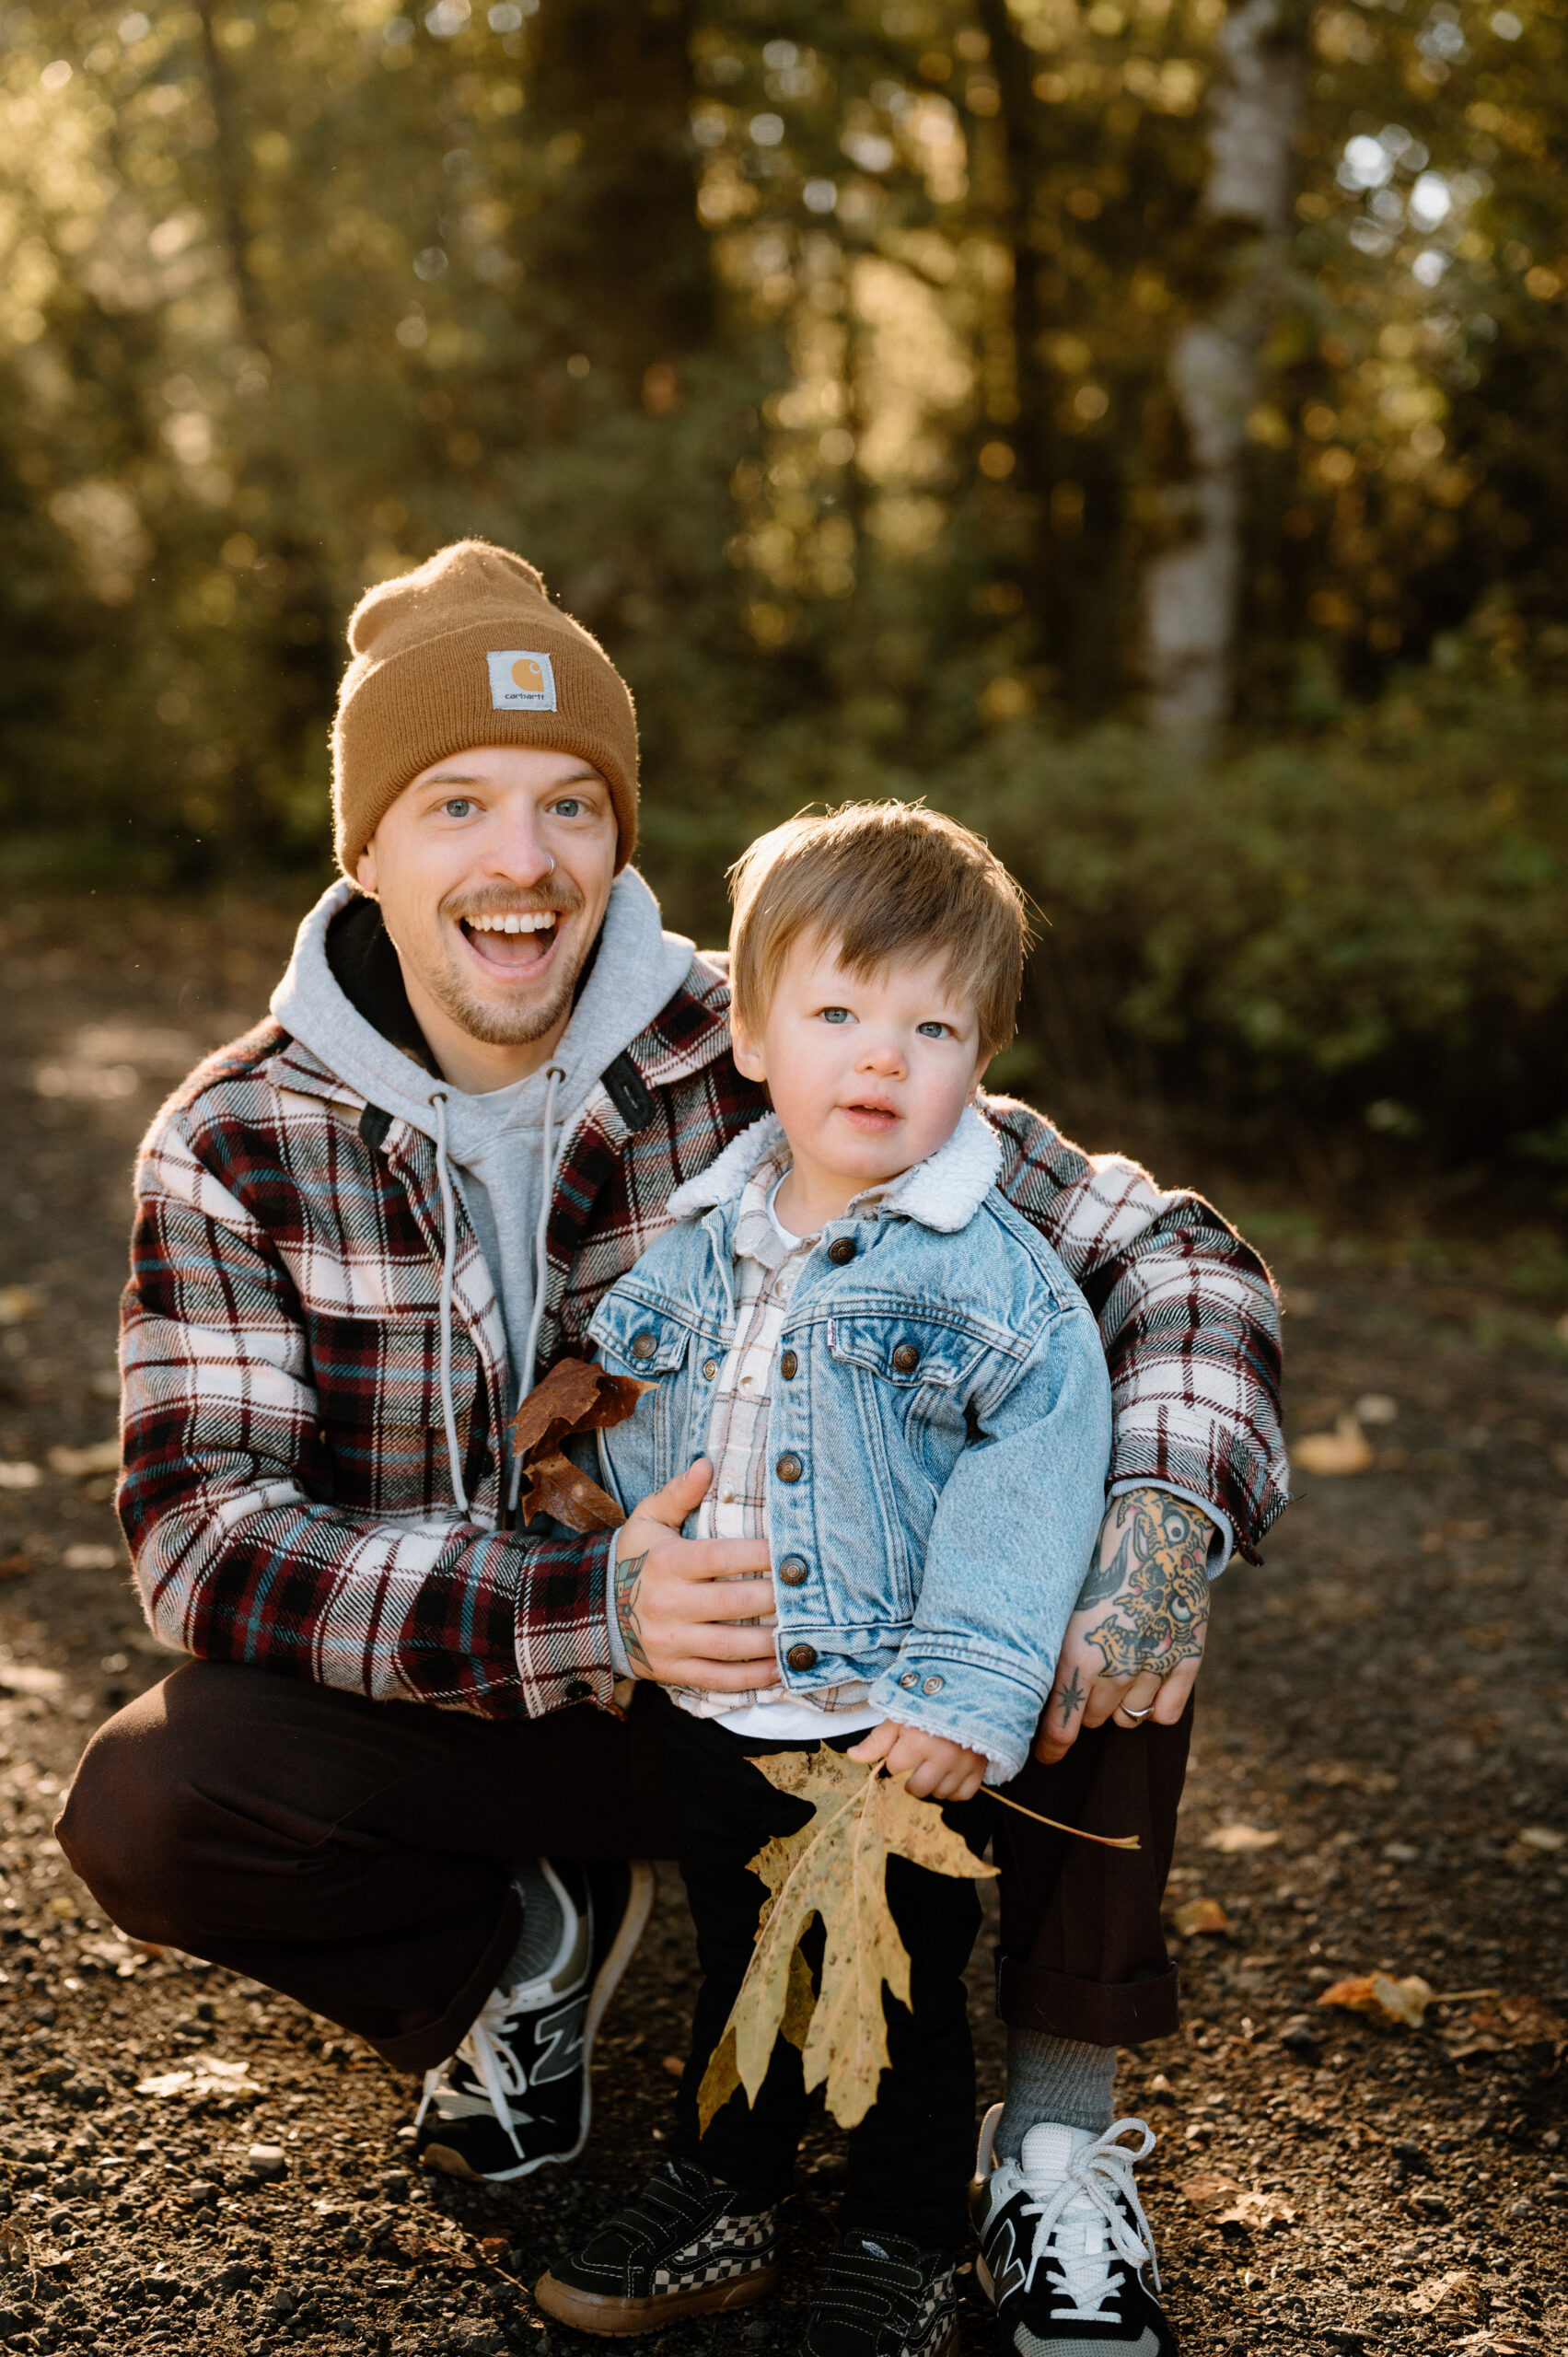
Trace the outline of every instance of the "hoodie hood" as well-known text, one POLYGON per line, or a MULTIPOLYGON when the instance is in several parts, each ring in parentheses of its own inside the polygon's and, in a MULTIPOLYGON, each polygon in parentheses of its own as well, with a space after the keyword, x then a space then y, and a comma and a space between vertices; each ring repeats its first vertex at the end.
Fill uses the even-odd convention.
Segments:
MULTIPOLYGON (((605 1069, 657 1015, 686 980, 695 955, 692 942, 663 930, 655 896, 635 870, 626 869, 612 887, 595 964, 552 1062, 563 1074, 555 1095, 555 1119, 567 1121, 586 1102, 605 1069)), ((329 888, 300 924, 288 966, 270 1003, 274 1019, 347 1086, 371 1104, 435 1140, 438 1130, 436 1099, 444 1096, 456 1112, 461 1097, 392 1043, 353 1006, 331 969, 327 938, 335 919, 355 896, 355 888, 343 880, 329 888)), ((513 1086, 519 1098, 537 1080, 542 1104, 543 1074, 513 1086)), ((494 1093, 511 1099, 514 1089, 494 1093)))
MULTIPOLYGON (((547 1233, 560 1142, 602 1082, 602 1074, 668 1004, 690 974, 696 952, 689 940, 663 932, 656 900, 639 875, 626 868, 611 889, 595 958, 562 1039, 548 1062, 521 1081, 480 1096, 456 1090, 391 1042, 353 1004, 331 970, 328 935, 354 889, 345 882, 331 888, 301 923, 289 966, 271 1004, 274 1019, 347 1087, 433 1141, 442 1217, 438 1388, 456 1504, 469 1513, 452 1392, 452 1326, 459 1233, 456 1197, 460 1189, 506 1332, 511 1406, 532 1388, 545 1293, 547 1233)), ((508 1509, 516 1506, 520 1466, 514 1462, 508 1484, 508 1509)))

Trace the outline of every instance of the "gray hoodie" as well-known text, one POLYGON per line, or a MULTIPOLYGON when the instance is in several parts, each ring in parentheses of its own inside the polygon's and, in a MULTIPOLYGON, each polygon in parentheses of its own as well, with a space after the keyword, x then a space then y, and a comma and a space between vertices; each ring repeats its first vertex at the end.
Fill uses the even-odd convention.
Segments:
POLYGON ((627 868, 613 885, 595 965, 550 1063, 522 1081, 486 1095, 466 1095, 428 1073, 374 1028, 347 999, 327 962, 327 932, 354 891, 345 881, 331 888, 301 923, 289 966, 271 1002, 274 1019, 371 1104, 408 1122, 436 1143, 444 1192, 447 1163, 477 1234, 498 1297, 508 1342, 511 1405, 532 1385, 548 1184, 560 1138, 599 1086, 603 1071, 646 1028, 686 980, 695 954, 692 942, 662 930, 657 901, 638 874, 627 868))

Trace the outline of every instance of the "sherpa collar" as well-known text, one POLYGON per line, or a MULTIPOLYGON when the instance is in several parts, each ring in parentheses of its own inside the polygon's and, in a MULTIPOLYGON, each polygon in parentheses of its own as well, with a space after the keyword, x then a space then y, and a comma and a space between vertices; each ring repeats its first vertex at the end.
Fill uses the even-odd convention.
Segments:
MULTIPOLYGON (((999 1175, 1002 1159, 1001 1141, 981 1114, 972 1105, 965 1110, 954 1133, 937 1151, 906 1173, 883 1198, 881 1207, 914 1220, 935 1232, 955 1233, 968 1225, 999 1175)), ((668 1210, 676 1219, 693 1218, 714 1208, 738 1202, 749 1178, 766 1155, 783 1142, 782 1125, 775 1115, 768 1114, 738 1134, 703 1172, 673 1191, 668 1210)))

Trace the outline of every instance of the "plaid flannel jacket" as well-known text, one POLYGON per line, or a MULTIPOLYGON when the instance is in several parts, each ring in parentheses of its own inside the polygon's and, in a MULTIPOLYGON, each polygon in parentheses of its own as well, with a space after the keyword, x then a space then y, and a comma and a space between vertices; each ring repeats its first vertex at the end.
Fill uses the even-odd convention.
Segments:
MULTIPOLYGON (((474 1232, 459 1207, 452 1376, 471 1516, 456 1512, 436 1394, 441 1220, 432 1143, 361 1098, 272 1021, 199 1066, 154 1120, 138 1164, 131 1275, 122 1304, 123 1469, 118 1502, 149 1623, 174 1648, 362 1692, 507 1718, 613 1698, 604 1608, 609 1539, 523 1535, 497 1527, 505 1345, 498 1302, 474 1232)), ((1104 1337, 1117 1404, 1112 1480, 1166 1481, 1215 1501, 1249 1550, 1287 1502, 1278 1417, 1279 1329, 1275 1299, 1262 1263, 1201 1198, 1159 1192, 1144 1171, 1121 1157, 1086 1157, 1026 1106, 990 1098, 985 1109, 1005 1139, 1004 1191, 1046 1237, 1086 1291, 1104 1337)), ((674 998, 612 1070, 563 1137, 548 1233, 548 1280, 539 1368, 581 1350, 594 1306, 664 1225, 665 1202, 763 1110, 762 1093, 730 1061, 726 982, 699 960, 674 998)))

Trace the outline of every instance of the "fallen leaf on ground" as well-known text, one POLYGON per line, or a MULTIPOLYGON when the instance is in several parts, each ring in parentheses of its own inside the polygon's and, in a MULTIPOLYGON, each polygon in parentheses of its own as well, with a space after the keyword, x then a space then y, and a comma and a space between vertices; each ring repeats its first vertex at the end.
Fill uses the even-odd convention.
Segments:
POLYGON ((33 1570, 33 1563, 30 1556, 21 1550, 0 1557, 0 1582, 12 1580, 28 1575, 33 1570))
POLYGON ((1523 2357, 1531 2344, 1515 2336, 1495 2334, 1488 2328, 1483 2328, 1475 2334, 1451 2345, 1452 2357, 1523 2357))
POLYGON ((699 2089, 699 2117, 703 2129, 739 2085, 754 2104, 780 2034, 801 2045, 806 2088, 825 2084, 826 2106, 842 2127, 856 2126, 873 2103, 888 2055, 883 1986, 908 2003, 911 1965, 887 1901, 887 1857, 896 1853, 940 1873, 970 1879, 992 1878, 997 1870, 977 1859, 933 1805, 911 1798, 902 1782, 822 1748, 760 1759, 753 1763, 779 1791, 812 1804, 813 1817, 798 1832, 769 1840, 750 1864, 771 1892, 760 1917, 755 1949, 734 2008, 699 2089), (815 1995, 798 1942, 818 1915, 826 1933, 819 1988, 815 1995))
POLYGON ((1546 1854, 1554 1854, 1568 1847, 1568 1835, 1551 1828, 1540 1826, 1529 1826, 1520 1829, 1515 1838, 1522 1846, 1546 1854))
POLYGON ((615 1426, 634 1412, 639 1397, 654 1386, 634 1377, 619 1376, 579 1358, 561 1360, 520 1404, 512 1426, 513 1448, 528 1477, 520 1493, 520 1514, 525 1522, 544 1512, 580 1534, 620 1527, 626 1518, 607 1492, 566 1457, 561 1445, 569 1437, 615 1426))
POLYGON ((1434 2003, 1474 2002, 1495 1995, 1489 1990, 1436 1992, 1422 1976, 1412 1975, 1398 1979, 1380 1973, 1343 1979, 1324 1989, 1316 2001, 1318 2005, 1374 2012, 1411 2028, 1422 2028, 1427 2009, 1434 2003))
POLYGON ((1215 2222, 1221 2225, 1235 2223, 1254 2230, 1265 2230, 1274 2223, 1288 2223, 1298 2215, 1296 2208, 1277 2195, 1243 2192, 1226 2207, 1216 2213, 1215 2222))
MULTIPOLYGON (((1550 2042, 1557 2059, 1568 2047, 1568 2024, 1539 1997, 1529 1993, 1503 1998, 1494 2003, 1481 2003, 1447 2049, 1452 2059, 1463 2059, 1466 2055, 1550 2042)), ((1493 1992, 1480 1992, 1489 1998, 1493 1992)))
POLYGON ((1232 1933, 1235 1927, 1220 1902, 1209 1898, 1196 1898, 1184 1902, 1175 1910, 1172 1919, 1173 1928, 1183 1938, 1202 1934, 1225 1934, 1232 1933))
POLYGON ((1375 1452, 1354 1413, 1344 1413, 1338 1418, 1333 1431, 1307 1434, 1289 1445, 1288 1455, 1293 1465, 1301 1470, 1316 1476, 1333 1477, 1359 1474, 1372 1467, 1375 1452))
POLYGON ((1233 1823, 1215 1828, 1205 1837, 1203 1847, 1226 1854, 1239 1854, 1274 1847, 1283 1838, 1278 1830, 1266 1830, 1243 1823, 1233 1823))
POLYGON ((0 1690, 48 1699, 56 1698, 64 1692, 64 1681, 61 1673, 35 1665, 0 1660, 0 1690))
POLYGON ((236 2095, 262 2093, 259 2084, 250 2077, 247 2065, 211 2056, 197 2056, 184 2065, 148 2077, 136 2084, 136 2094, 164 2099, 185 2092, 193 2096, 213 2094, 236 2095))
POLYGON ((1196 2208, 1209 2208, 1217 2202, 1241 2194, 1244 2189, 1238 2181, 1223 2174, 1213 2173, 1196 2176, 1182 2181, 1178 2189, 1184 2200, 1196 2208))
POLYGON ((56 1446, 50 1447, 46 1453, 48 1465, 55 1472, 67 1477, 81 1477, 118 1470, 121 1460, 121 1445, 117 1437, 80 1447, 56 1446))
POLYGON ((1406 2306, 1416 2314, 1432 2314, 1443 2308, 1460 2308, 1472 2315, 1478 2311, 1481 2300, 1481 2288, 1477 2278, 1467 2270, 1458 2270, 1433 2278, 1408 2295, 1406 2306))
POLYGON ((12 2269, 25 2267, 29 2260, 29 2242, 25 2231, 12 2219, 0 2220, 0 2269, 12 2269))

